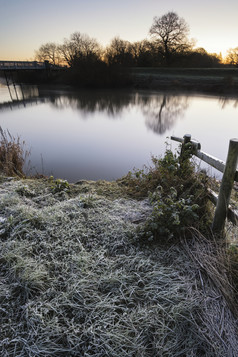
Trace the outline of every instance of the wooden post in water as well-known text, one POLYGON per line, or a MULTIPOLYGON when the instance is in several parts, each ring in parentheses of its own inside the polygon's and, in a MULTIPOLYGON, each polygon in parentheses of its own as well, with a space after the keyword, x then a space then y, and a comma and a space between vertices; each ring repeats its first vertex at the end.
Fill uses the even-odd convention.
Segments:
POLYGON ((231 139, 230 141, 228 153, 224 172, 221 184, 217 203, 216 207, 215 214, 212 226, 212 231, 216 234, 220 235, 224 231, 225 220, 227 216, 228 207, 232 188, 233 187, 238 161, 238 139, 231 139))

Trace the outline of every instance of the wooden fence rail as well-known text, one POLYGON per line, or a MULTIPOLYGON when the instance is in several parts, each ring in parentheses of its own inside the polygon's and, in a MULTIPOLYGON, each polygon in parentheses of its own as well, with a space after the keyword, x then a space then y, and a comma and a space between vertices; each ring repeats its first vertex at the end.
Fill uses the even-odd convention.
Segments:
POLYGON ((234 183, 234 181, 238 182, 238 172, 237 168, 238 160, 238 139, 236 138, 230 140, 229 148, 226 163, 206 153, 201 151, 201 145, 199 142, 192 140, 190 134, 187 134, 182 138, 171 136, 171 139, 182 143, 181 154, 181 159, 185 151, 190 150, 191 153, 199 158, 219 171, 223 173, 223 175, 218 196, 213 190, 209 189, 209 195, 211 200, 216 206, 216 208, 212 226, 212 231, 217 234, 221 234, 223 232, 226 218, 230 219, 234 224, 238 225, 238 210, 233 210, 229 204, 231 193, 234 183))

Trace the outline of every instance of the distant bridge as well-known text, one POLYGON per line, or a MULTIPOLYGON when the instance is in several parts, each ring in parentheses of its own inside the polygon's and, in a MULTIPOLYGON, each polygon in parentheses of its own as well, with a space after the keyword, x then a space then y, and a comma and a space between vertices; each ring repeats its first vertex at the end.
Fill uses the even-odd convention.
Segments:
POLYGON ((11 70, 15 71, 18 70, 40 70, 57 69, 61 69, 64 68, 56 65, 54 65, 50 64, 49 61, 40 62, 36 61, 0 61, 0 71, 7 71, 11 70))

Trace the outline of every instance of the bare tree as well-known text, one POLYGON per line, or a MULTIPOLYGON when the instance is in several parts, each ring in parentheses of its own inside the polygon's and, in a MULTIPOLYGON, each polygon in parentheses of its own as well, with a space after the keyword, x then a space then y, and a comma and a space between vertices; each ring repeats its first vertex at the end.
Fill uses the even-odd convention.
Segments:
POLYGON ((229 64, 236 66, 238 66, 238 47, 232 49, 230 49, 227 51, 226 62, 229 64))
POLYGON ((106 48, 104 56, 105 61, 109 64, 132 65, 131 64, 133 57, 131 49, 131 45, 129 41, 127 41, 123 40, 118 37, 116 37, 111 40, 110 45, 106 48))
POLYGON ((59 46, 56 44, 52 42, 50 42, 40 46, 40 48, 35 52, 35 56, 36 60, 40 61, 44 61, 46 60, 50 62, 51 64, 58 65, 60 64, 60 59, 59 46))
POLYGON ((151 59, 153 56, 153 51, 151 50, 151 46, 150 42, 146 40, 141 40, 143 41, 138 41, 131 44, 131 52, 133 56, 134 64, 137 66, 145 66, 152 65, 152 61, 151 59))
POLYGON ((187 24, 184 19, 180 17, 174 12, 169 12, 161 17, 154 17, 152 25, 149 32, 154 38, 160 51, 164 57, 167 66, 171 64, 172 56, 178 53, 182 53, 191 48, 192 44, 187 37, 189 32, 189 28, 187 24))
POLYGON ((63 45, 59 46, 60 53, 69 66, 73 66, 80 62, 85 60, 92 61, 100 59, 101 54, 101 50, 100 46, 96 40, 96 39, 90 37, 86 34, 82 34, 79 32, 74 32, 70 37, 70 39, 65 39, 63 45))

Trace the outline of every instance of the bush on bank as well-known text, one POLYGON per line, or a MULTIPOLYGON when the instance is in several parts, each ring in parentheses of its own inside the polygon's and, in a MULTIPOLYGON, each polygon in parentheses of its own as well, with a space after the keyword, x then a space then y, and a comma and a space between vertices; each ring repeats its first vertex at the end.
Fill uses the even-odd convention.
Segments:
POLYGON ((203 173, 196 172, 195 166, 189 158, 182 163, 180 161, 179 155, 167 149, 163 158, 152 158, 153 165, 140 170, 136 170, 127 174, 121 181, 126 187, 128 194, 132 197, 141 198, 148 197, 153 209, 152 213, 140 233, 142 236, 147 237, 150 241, 177 238, 189 231, 190 226, 208 234, 211 219, 211 211, 208 199, 207 188, 209 184, 209 178, 203 173))

